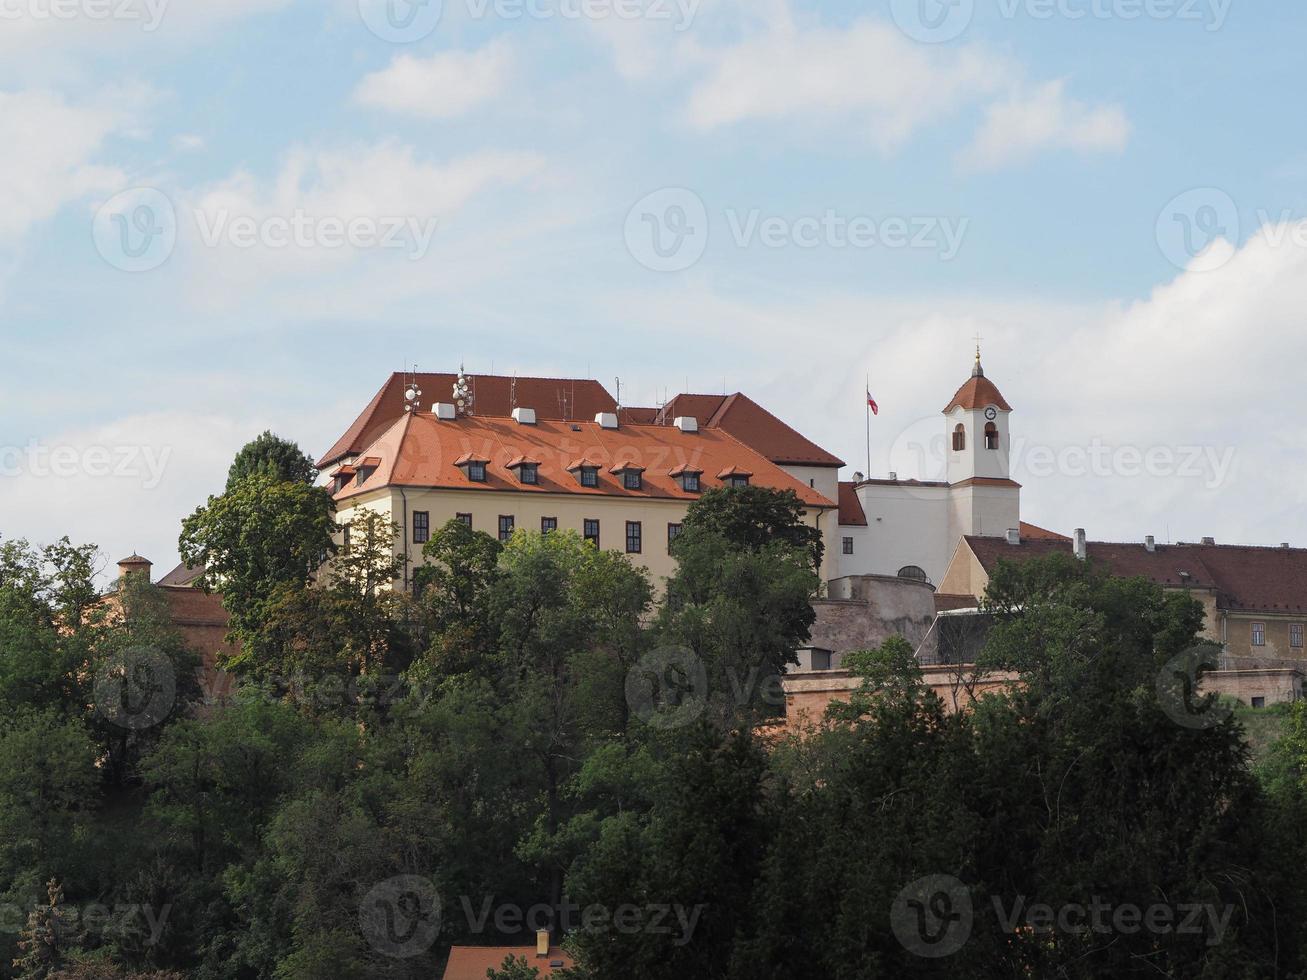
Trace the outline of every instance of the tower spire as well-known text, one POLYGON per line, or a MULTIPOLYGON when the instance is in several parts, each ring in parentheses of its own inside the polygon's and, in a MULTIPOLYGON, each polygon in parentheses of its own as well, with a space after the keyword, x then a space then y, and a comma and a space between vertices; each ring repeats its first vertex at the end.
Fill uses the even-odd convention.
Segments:
POLYGON ((975 359, 972 376, 976 378, 984 377, 984 373, 981 361, 981 335, 977 334, 975 337, 976 347, 975 359))

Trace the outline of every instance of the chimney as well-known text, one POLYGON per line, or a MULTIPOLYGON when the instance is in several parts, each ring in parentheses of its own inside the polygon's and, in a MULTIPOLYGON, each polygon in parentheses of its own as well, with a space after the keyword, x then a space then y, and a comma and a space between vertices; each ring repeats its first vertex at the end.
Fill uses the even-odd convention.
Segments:
POLYGON ((147 583, 151 580, 152 562, 134 553, 117 563, 120 578, 126 578, 132 575, 142 575, 147 583))
POLYGON ((1007 543, 1012 546, 1019 546, 1021 543, 1020 529, 1018 528, 1007 529, 1006 535, 1007 543))
POLYGON ((1145 538, 1145 547, 1147 552, 1152 553, 1156 552, 1156 540, 1154 535, 1147 535, 1145 538))
POLYGON ((604 429, 618 429, 618 418, 616 413, 604 412, 600 412, 595 415, 594 421, 604 429))
POLYGON ((536 933, 536 957, 544 957, 548 956, 551 944, 550 939, 550 932, 546 929, 538 929, 536 933))
POLYGON ((438 403, 433 404, 433 411, 436 417, 441 420, 454 420, 456 417, 456 409, 454 404, 450 403, 438 403))
POLYGON ((1087 548, 1086 531, 1082 528, 1077 528, 1074 532, 1074 554, 1077 559, 1083 561, 1087 559, 1087 548))
POLYGON ((889 476, 889 480, 896 482, 898 478, 897 472, 893 471, 890 471, 889 476))
POLYGON ((855 483, 861 483, 864 479, 864 474, 859 471, 855 471, 852 475, 852 481, 855 483))
POLYGON ((1282 542, 1280 546, 1281 549, 1288 550, 1291 546, 1289 542, 1282 542))
POLYGON ((674 419, 674 424, 676 428, 685 433, 696 433, 699 427, 698 422, 696 417, 679 416, 674 419))
POLYGON ((537 418, 535 410, 531 408, 518 407, 513 409, 512 413, 512 417, 518 424, 525 425, 533 425, 537 424, 537 418))
POLYGON ((1216 543, 1214 537, 1203 537, 1201 540, 1201 544, 1207 546, 1215 546, 1216 543))

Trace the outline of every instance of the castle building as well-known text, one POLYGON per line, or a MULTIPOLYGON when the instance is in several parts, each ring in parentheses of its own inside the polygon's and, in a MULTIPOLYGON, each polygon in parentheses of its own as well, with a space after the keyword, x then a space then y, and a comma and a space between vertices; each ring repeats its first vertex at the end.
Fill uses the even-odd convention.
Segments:
POLYGON ((937 481, 861 478, 839 484, 839 545, 836 568, 837 578, 876 575, 910 578, 936 585, 942 581, 959 540, 968 535, 1002 536, 1020 531, 1020 485, 1011 479, 1010 405, 984 371, 978 349, 972 372, 942 411, 939 434, 946 464, 946 479, 937 481))
MULTIPOLYGON (((754 485, 793 491, 804 506, 804 520, 821 531, 828 547, 823 579, 830 577, 837 505, 834 497, 835 469, 828 465, 831 497, 817 490, 815 474, 805 481, 758 449, 773 432, 745 443, 713 415, 701 426, 698 415, 647 415, 648 410, 600 410, 590 419, 569 418, 572 408, 557 409, 547 396, 548 379, 517 380, 513 407, 482 395, 502 387, 458 375, 449 400, 423 403, 420 384, 408 381, 399 417, 366 420, 326 456, 340 462, 327 472, 345 547, 345 527, 363 507, 390 519, 401 528, 396 553, 404 557, 404 587, 408 588, 432 532, 453 518, 506 541, 518 528, 544 532, 571 529, 601 547, 621 551, 649 570, 656 584, 676 570, 670 549, 691 503, 709 488, 754 485), (532 388, 548 408, 546 415, 524 401, 532 388)), ((603 406, 593 383, 576 385, 603 406)), ((572 382, 554 382, 571 395, 572 382)))

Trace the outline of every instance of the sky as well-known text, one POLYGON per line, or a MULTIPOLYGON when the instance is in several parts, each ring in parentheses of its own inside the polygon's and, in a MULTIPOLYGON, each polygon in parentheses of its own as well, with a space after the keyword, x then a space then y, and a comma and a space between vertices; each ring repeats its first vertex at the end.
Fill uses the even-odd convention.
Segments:
POLYGON ((1307 338, 1307 135, 1300 69, 1307 6, 1226 0, 415 0, 0 0, 0 491, 0 537, 97 542, 110 562, 135 550, 171 568, 180 520, 222 487, 232 454, 267 427, 318 455, 336 440, 392 371, 408 369, 597 378, 631 405, 651 405, 678 391, 745 392, 862 472, 933 477, 943 408, 968 373, 980 335, 986 371, 1013 406, 1014 468, 1026 520, 1100 540, 1194 540, 1307 546, 1307 429, 1300 414, 1307 338), (866 448, 864 386, 881 405, 866 448))

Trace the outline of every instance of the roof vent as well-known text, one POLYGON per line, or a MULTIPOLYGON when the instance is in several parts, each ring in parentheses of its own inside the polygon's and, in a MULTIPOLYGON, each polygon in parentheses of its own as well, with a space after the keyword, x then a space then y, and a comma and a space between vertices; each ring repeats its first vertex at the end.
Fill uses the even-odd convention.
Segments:
POLYGON ((674 426, 681 431, 687 433, 693 433, 697 432, 699 428, 697 418, 692 416, 679 416, 674 419, 674 426))
POLYGON ((897 472, 893 471, 890 471, 889 476, 889 480, 896 482, 898 478, 897 472))
POLYGON ((436 417, 441 420, 454 420, 456 417, 456 409, 453 403, 438 403, 433 404, 433 411, 436 417))
POLYGON ((1215 546, 1216 542, 1214 537, 1203 537, 1201 540, 1201 544, 1207 546, 1215 546))
POLYGON ((1282 542, 1279 548, 1287 550, 1290 549, 1291 546, 1289 542, 1282 542))
POLYGON ((1017 546, 1021 544, 1020 528, 1007 529, 1006 536, 1007 543, 1012 546, 1017 546))
POLYGON ((1087 560, 1087 542, 1085 529, 1081 528, 1077 528, 1074 532, 1074 553, 1076 558, 1082 561, 1087 560))
POLYGON ((861 483, 864 479, 864 474, 859 471, 855 471, 852 475, 852 479, 854 483, 861 483))
POLYGON ((1156 550, 1156 540, 1154 535, 1147 535, 1144 542, 1146 551, 1153 554, 1156 550))
POLYGON ((537 419, 535 410, 531 408, 518 407, 513 409, 512 413, 512 417, 518 424, 527 425, 536 425, 537 419))
POLYGON ((600 412, 595 415, 594 421, 605 429, 616 429, 619 427, 617 413, 605 412, 600 412))

